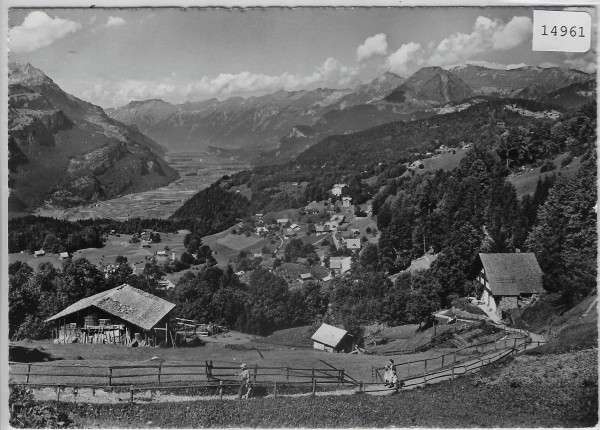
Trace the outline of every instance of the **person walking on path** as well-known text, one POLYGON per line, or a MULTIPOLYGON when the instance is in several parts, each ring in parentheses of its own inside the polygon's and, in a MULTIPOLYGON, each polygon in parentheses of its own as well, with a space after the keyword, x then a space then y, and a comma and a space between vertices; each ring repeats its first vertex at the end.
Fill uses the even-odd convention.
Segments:
POLYGON ((238 375, 241 379, 241 383, 238 392, 238 399, 247 398, 250 392, 250 374, 245 363, 240 365, 241 371, 238 375), (245 389, 247 390, 245 395, 243 394, 245 389))

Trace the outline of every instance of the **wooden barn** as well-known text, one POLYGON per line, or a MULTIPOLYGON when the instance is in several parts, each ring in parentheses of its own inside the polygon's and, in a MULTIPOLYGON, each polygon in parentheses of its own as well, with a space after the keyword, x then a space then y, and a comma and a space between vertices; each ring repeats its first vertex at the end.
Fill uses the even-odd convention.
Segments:
POLYGON ((330 352, 350 352, 352 349, 352 337, 346 330, 323 323, 311 338, 313 341, 313 348, 323 350, 330 352))
POLYGON ((168 315, 175 305, 154 295, 135 288, 126 284, 117 287, 83 299, 69 306, 61 312, 46 320, 55 322, 53 334, 56 343, 71 343, 75 342, 90 343, 107 343, 129 345, 135 344, 140 345, 157 346, 162 341, 169 342, 168 336, 169 330, 167 319, 168 315))
POLYGON ((519 307, 530 302, 533 296, 544 292, 542 284, 542 273, 534 253, 480 253, 481 269, 478 280, 484 288, 481 299, 487 306, 501 318, 502 312, 519 307))

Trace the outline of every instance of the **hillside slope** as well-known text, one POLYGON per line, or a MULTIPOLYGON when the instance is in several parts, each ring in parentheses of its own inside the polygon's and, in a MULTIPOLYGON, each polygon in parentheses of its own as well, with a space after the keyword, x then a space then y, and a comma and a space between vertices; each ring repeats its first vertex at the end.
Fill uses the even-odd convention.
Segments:
POLYGON ((132 192, 147 190, 167 184, 179 176, 161 157, 165 150, 159 144, 138 131, 108 117, 102 109, 66 93, 41 71, 28 64, 24 65, 13 63, 9 67, 9 155, 10 165, 9 184, 11 188, 12 202, 18 203, 18 209, 35 208, 47 201, 58 206, 70 206, 109 198, 132 192))

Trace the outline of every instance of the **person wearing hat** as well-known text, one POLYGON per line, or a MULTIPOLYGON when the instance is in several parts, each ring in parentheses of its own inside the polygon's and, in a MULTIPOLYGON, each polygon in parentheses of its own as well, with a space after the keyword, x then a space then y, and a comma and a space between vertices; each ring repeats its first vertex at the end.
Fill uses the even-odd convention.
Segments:
POLYGON ((245 363, 242 363, 240 367, 242 371, 237 375, 241 378, 241 382, 238 393, 238 399, 242 399, 244 390, 247 387, 247 391, 243 398, 248 398, 250 391, 250 374, 245 363))

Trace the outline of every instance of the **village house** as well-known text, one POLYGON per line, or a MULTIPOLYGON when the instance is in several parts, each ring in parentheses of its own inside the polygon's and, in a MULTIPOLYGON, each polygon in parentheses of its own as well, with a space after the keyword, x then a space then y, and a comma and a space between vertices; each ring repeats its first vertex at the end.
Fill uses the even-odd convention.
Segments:
POLYGON ((303 281, 309 280, 313 277, 311 273, 301 273, 300 275, 300 279, 303 281))
POLYGON ((288 218, 281 218, 276 220, 277 224, 282 226, 288 224, 289 220, 288 218))
POLYGON ((59 255, 60 259, 63 260, 71 258, 71 254, 67 252, 61 252, 59 255))
POLYGON ((258 235, 259 235, 263 233, 267 234, 269 230, 265 227, 263 226, 259 226, 258 228, 257 226, 255 230, 258 235))
POLYGON ((290 226, 290 229, 296 231, 300 230, 300 226, 297 224, 295 223, 290 226))
POLYGON ((343 274, 351 269, 351 257, 337 257, 333 256, 335 257, 330 257, 329 264, 330 269, 333 270, 337 274, 343 274))
POLYGON ((342 199, 342 203, 343 207, 351 207, 352 205, 351 200, 352 202, 352 198, 350 197, 343 197, 342 199))
POLYGON ((261 267, 270 271, 274 268, 276 260, 275 258, 272 258, 264 260, 258 265, 261 267))
POLYGON ((542 282, 542 273, 534 253, 480 253, 481 269, 477 280, 484 288, 481 300, 493 312, 502 317, 503 312, 529 304, 535 296, 544 293, 542 282))
POLYGON ((351 250, 360 250, 361 248, 361 240, 358 238, 353 238, 351 239, 347 239, 346 242, 346 247, 351 250))
POLYGON ((37 257, 44 256, 46 254, 45 250, 41 249, 39 250, 38 250, 34 252, 34 256, 37 257))
POLYGON ((168 341, 168 315, 175 305, 163 299, 126 284, 114 288, 83 299, 69 306, 45 321, 49 322, 54 321, 55 325, 53 332, 54 343, 110 343, 128 345, 134 344, 141 345, 157 346, 162 341, 168 341))
POLYGON ((317 203, 316 201, 312 201, 312 202, 305 206, 304 210, 309 214, 318 214, 324 209, 324 205, 322 204, 317 203))
POLYGON ((350 352, 352 349, 352 336, 345 330, 337 327, 322 323, 318 330, 313 334, 311 338, 313 341, 313 348, 330 352, 350 352))
POLYGON ((295 237, 297 234, 297 232, 291 229, 292 228, 288 228, 284 231, 284 235, 286 238, 295 237))
POLYGON ((330 231, 329 227, 326 225, 315 225, 315 231, 317 234, 322 233, 326 233, 330 231))
POLYGON ((334 196, 341 196, 343 191, 343 188, 347 187, 347 185, 342 183, 343 184, 335 184, 332 189, 332 191, 331 191, 334 196))

